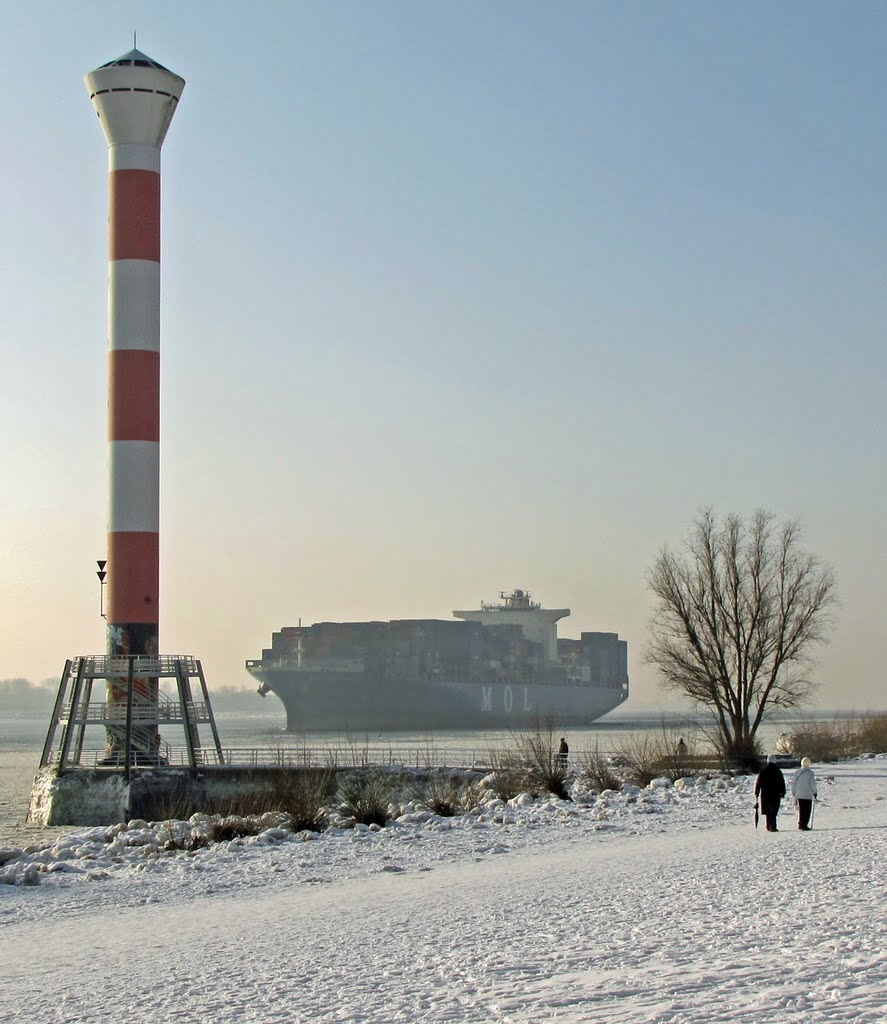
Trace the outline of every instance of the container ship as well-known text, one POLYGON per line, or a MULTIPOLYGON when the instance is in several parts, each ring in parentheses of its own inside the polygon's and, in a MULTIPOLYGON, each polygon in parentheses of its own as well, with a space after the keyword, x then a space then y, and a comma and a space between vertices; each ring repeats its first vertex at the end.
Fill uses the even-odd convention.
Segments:
POLYGON ((583 632, 579 639, 558 639, 557 622, 571 613, 569 609, 546 609, 518 588, 475 610, 453 610, 454 620, 422 619, 358 622, 325 622, 285 627, 272 635, 271 648, 263 650, 261 660, 247 660, 246 669, 259 683, 259 695, 275 694, 286 708, 287 731, 378 731, 519 728, 550 720, 557 727, 588 725, 623 703, 628 697, 627 642, 611 632, 583 632))

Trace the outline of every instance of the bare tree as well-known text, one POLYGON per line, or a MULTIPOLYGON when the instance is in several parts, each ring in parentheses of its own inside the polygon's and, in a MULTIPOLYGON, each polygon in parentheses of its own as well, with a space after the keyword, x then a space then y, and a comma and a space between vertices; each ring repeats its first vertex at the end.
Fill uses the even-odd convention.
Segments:
POLYGON ((695 522, 680 554, 662 547, 646 579, 655 599, 646 659, 658 669, 664 686, 683 694, 713 716, 722 753, 732 761, 749 762, 757 753, 755 735, 768 709, 796 707, 806 701, 815 685, 808 674, 813 662, 813 647, 826 642, 833 624, 831 612, 836 603, 834 570, 800 547, 800 528, 797 520, 775 525, 771 514, 757 510, 748 522, 732 514, 719 523, 710 509, 704 509, 695 522))

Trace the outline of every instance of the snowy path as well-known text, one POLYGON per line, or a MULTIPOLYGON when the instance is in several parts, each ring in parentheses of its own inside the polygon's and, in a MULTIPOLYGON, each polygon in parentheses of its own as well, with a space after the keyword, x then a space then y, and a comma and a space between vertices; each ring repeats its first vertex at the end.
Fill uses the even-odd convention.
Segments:
MULTIPOLYGON (((880 1022, 887 1021, 887 930, 885 926, 885 774, 883 762, 875 774, 866 766, 845 770, 820 830, 799 835, 787 809, 776 836, 743 824, 592 838, 569 832, 537 851, 524 850, 399 871, 395 860, 380 861, 375 874, 309 886, 276 881, 241 897, 214 895, 142 907, 73 908, 56 919, 2 920, 0 1022, 170 1021, 347 1022, 623 1022, 633 1024, 880 1022)), ((42 888, 27 891, 5 890, 35 902, 47 897, 42 888)))

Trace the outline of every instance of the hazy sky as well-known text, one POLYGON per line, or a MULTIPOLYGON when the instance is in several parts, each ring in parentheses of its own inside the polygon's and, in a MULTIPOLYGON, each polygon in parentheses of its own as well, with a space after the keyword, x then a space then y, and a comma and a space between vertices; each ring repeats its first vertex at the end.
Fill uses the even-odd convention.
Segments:
POLYGON ((887 604, 885 428, 887 6, 871 3, 491 2, 81 3, 3 5, 5 100, 0 110, 5 186, 0 194, 2 322, 0 677, 57 678, 66 657, 105 650, 95 563, 106 548, 106 147, 81 76, 137 45, 188 82, 163 150, 161 651, 201 656, 211 685, 253 685, 243 667, 282 625, 330 619, 440 617, 517 586, 572 612, 560 635, 612 629, 628 640, 635 706, 659 700, 654 674, 641 662, 651 604, 644 577, 662 543, 678 544, 701 505, 744 515, 759 507, 803 521, 805 544, 836 567, 842 604, 838 628, 820 663, 821 707, 884 707, 882 621, 887 604))

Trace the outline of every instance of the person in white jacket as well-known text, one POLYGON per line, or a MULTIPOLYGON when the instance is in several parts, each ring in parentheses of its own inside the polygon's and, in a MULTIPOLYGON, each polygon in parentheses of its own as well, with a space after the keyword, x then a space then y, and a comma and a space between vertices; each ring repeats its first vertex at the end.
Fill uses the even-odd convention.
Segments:
POLYGON ((792 793, 796 800, 799 815, 798 826, 800 830, 810 830, 810 821, 813 803, 817 796, 817 785, 814 773, 810 766, 811 762, 809 756, 801 759, 801 768, 795 775, 792 786, 792 793))

